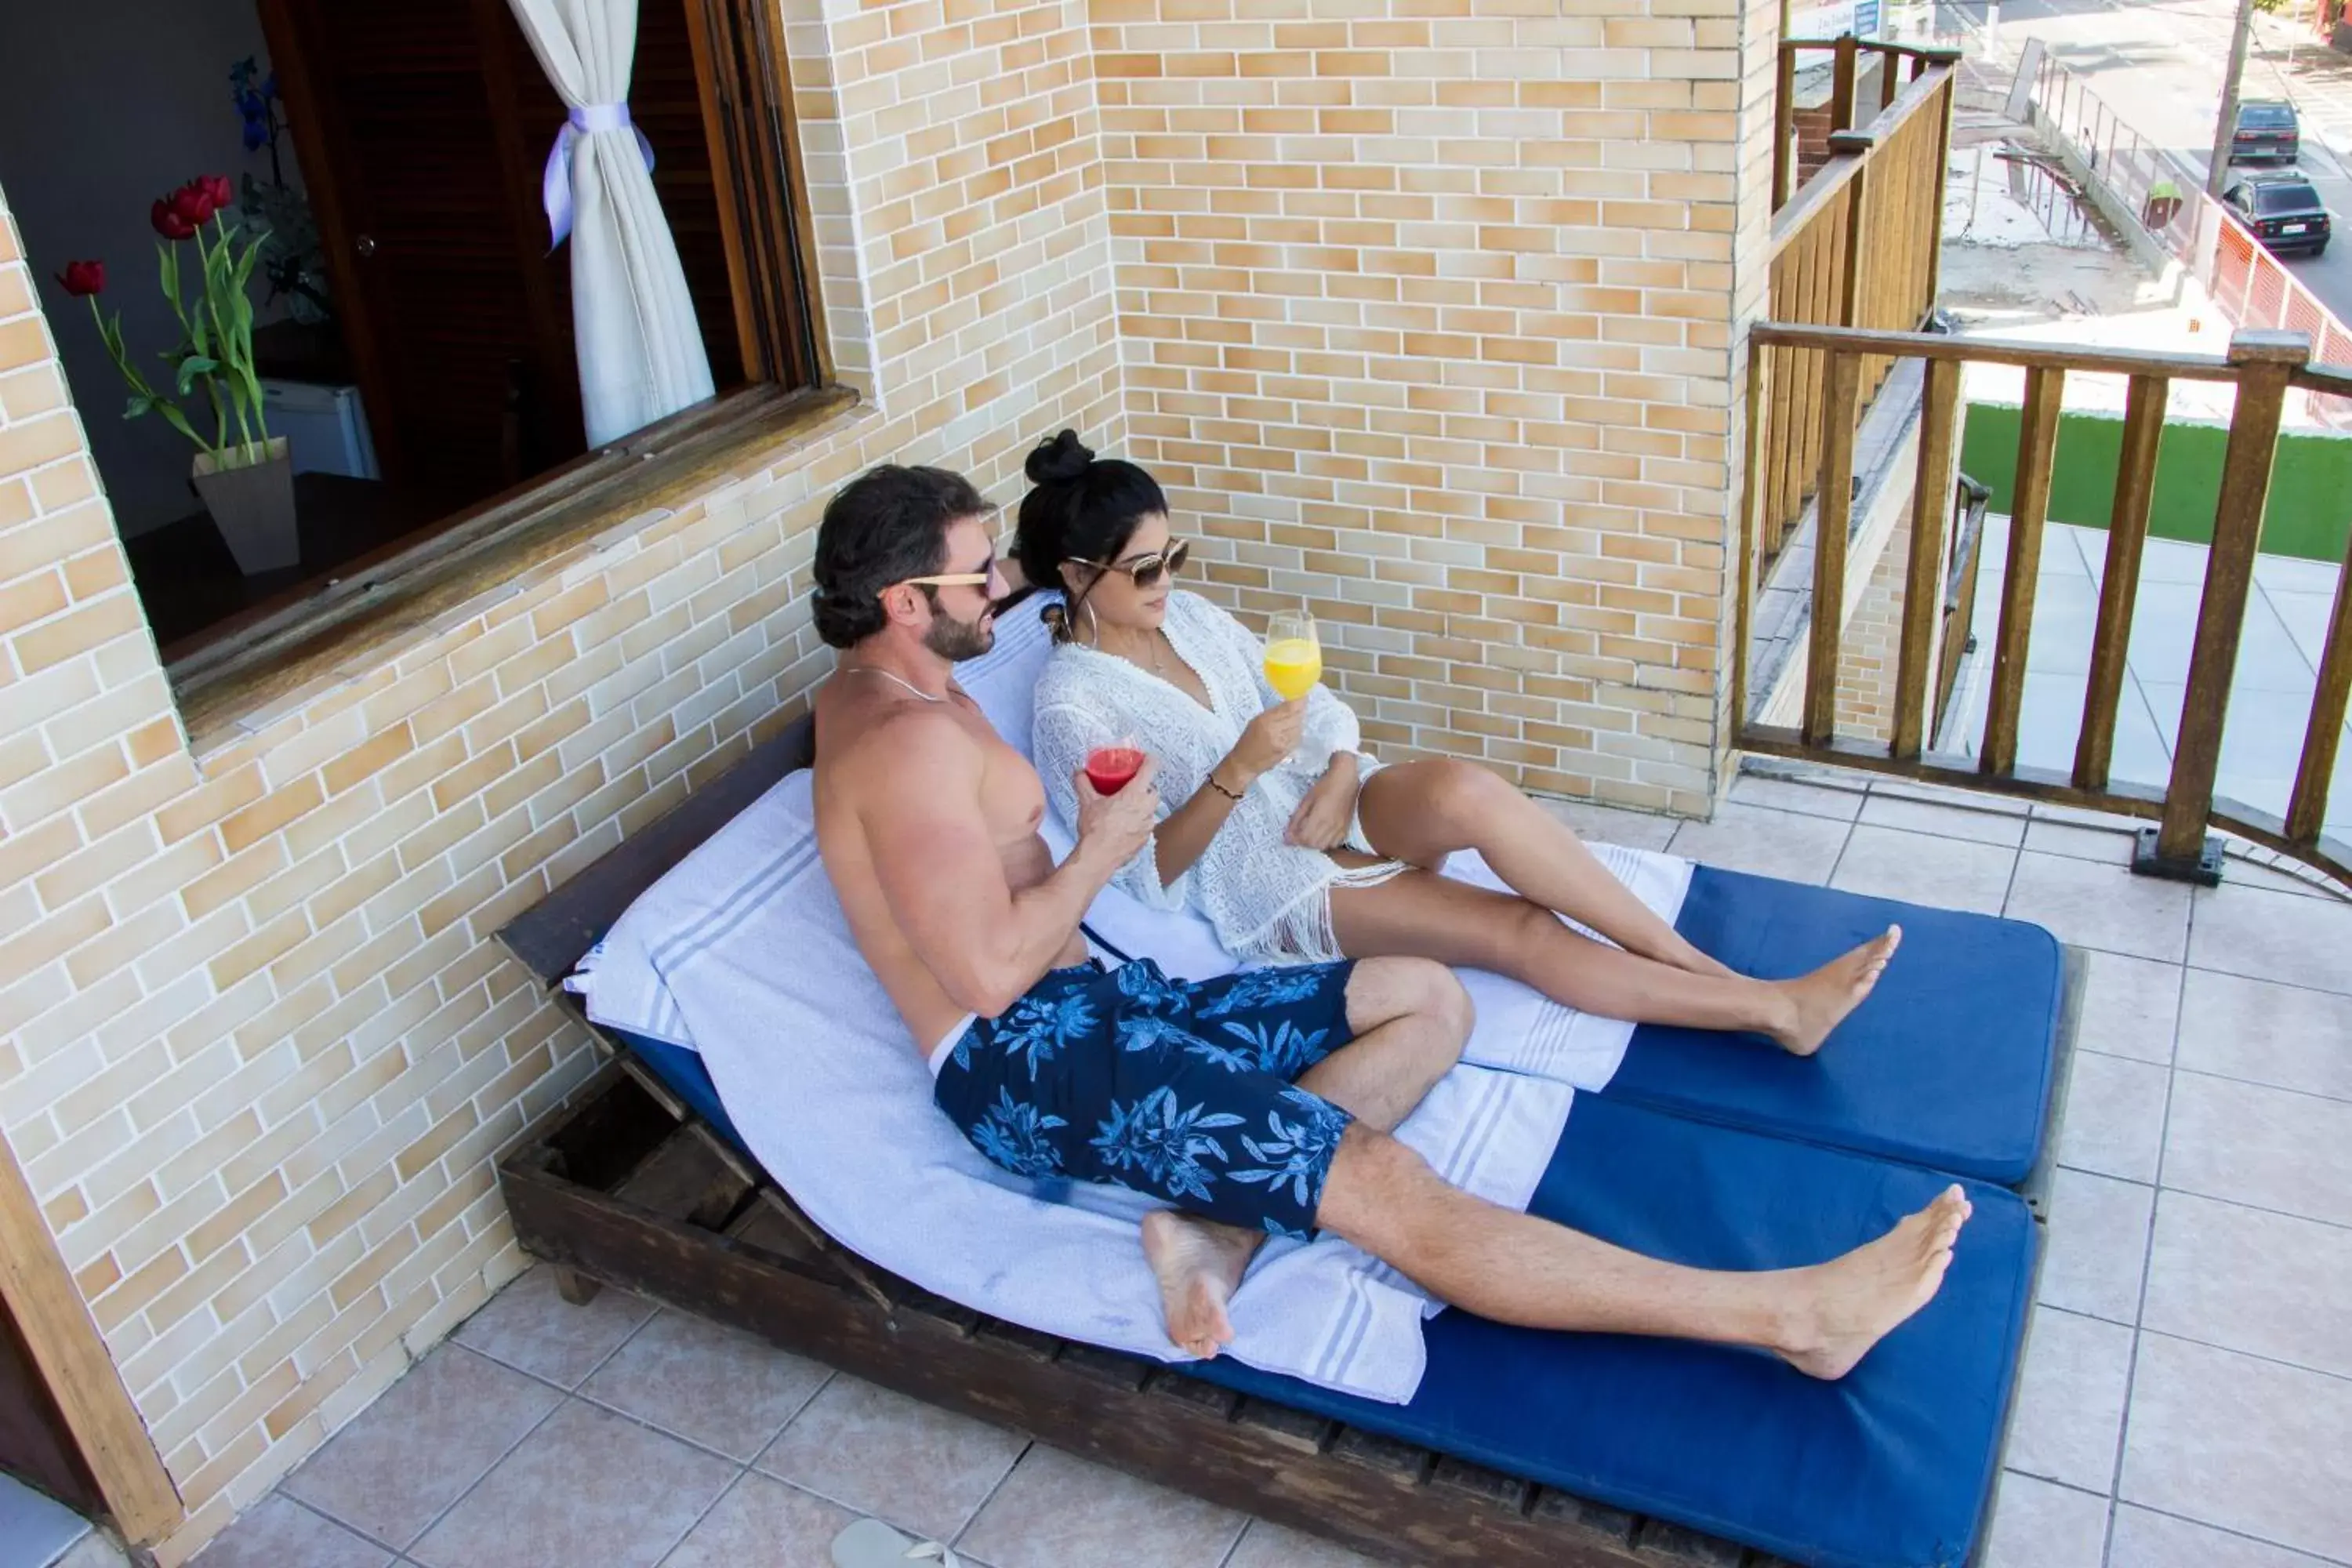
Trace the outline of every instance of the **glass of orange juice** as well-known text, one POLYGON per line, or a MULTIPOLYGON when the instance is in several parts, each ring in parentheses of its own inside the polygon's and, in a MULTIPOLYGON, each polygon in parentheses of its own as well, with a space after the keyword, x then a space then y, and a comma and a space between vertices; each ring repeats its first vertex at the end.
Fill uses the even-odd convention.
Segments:
POLYGON ((1304 697, 1319 680, 1323 665, 1314 617, 1303 611, 1279 612, 1271 617, 1265 649, 1265 669, 1268 684, 1287 701, 1304 697))

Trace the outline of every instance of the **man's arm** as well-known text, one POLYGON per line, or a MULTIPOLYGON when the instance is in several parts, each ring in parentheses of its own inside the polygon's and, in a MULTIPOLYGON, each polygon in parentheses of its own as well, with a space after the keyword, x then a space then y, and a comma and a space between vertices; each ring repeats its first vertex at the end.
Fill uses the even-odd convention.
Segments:
POLYGON ((1092 900, 1148 837, 1156 816, 1156 793, 1150 786, 1150 763, 1116 796, 1101 797, 1081 779, 1079 839, 1070 858, 1036 886, 1013 891, 981 806, 983 757, 969 735, 944 718, 910 712, 866 739, 850 784, 875 872, 887 908, 914 952, 956 1004, 983 1016, 997 1016, 1032 986, 1061 955, 1092 900))

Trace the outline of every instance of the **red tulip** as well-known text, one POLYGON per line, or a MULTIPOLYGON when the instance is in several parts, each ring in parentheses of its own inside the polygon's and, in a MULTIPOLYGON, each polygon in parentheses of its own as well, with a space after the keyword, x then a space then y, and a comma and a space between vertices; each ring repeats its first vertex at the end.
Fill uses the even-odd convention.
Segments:
POLYGON ((212 218, 215 205, 211 199, 209 192, 197 182, 192 182, 172 193, 167 201, 175 216, 192 226, 200 226, 212 218))
POLYGON ((158 234, 168 240, 180 241, 192 237, 195 232, 194 224, 178 214, 172 202, 159 198, 151 205, 151 223, 158 234))
POLYGON ((201 191, 215 211, 233 206, 236 200, 235 193, 230 182, 224 174, 197 175, 190 183, 190 188, 201 191))
POLYGON ((61 287, 70 295, 77 297, 93 296, 102 291, 105 284, 105 268, 102 260, 70 260, 58 279, 61 287))

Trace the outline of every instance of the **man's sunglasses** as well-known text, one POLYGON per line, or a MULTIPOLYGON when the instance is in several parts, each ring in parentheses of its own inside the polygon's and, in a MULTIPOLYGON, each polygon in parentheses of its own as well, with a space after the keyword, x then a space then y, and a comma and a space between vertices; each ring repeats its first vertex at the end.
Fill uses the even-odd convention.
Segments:
POLYGON ((1129 575, 1138 589, 1148 590, 1157 585, 1164 575, 1172 576, 1181 574, 1189 557, 1189 541, 1172 541, 1165 551, 1148 553, 1129 563, 1110 563, 1072 558, 1078 563, 1100 570, 1118 572, 1129 575))
POLYGON ((940 586, 983 586, 997 579, 1000 568, 999 561, 992 555, 984 571, 932 574, 899 580, 904 584, 940 586))

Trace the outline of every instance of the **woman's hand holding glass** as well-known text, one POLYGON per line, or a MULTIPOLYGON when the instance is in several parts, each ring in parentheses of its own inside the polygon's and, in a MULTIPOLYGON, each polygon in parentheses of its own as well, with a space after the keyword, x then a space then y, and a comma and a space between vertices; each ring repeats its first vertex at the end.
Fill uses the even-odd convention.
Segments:
POLYGON ((1306 702, 1296 699, 1264 710, 1251 720, 1214 774, 1231 789, 1242 790, 1283 763, 1297 750, 1303 733, 1306 702))

